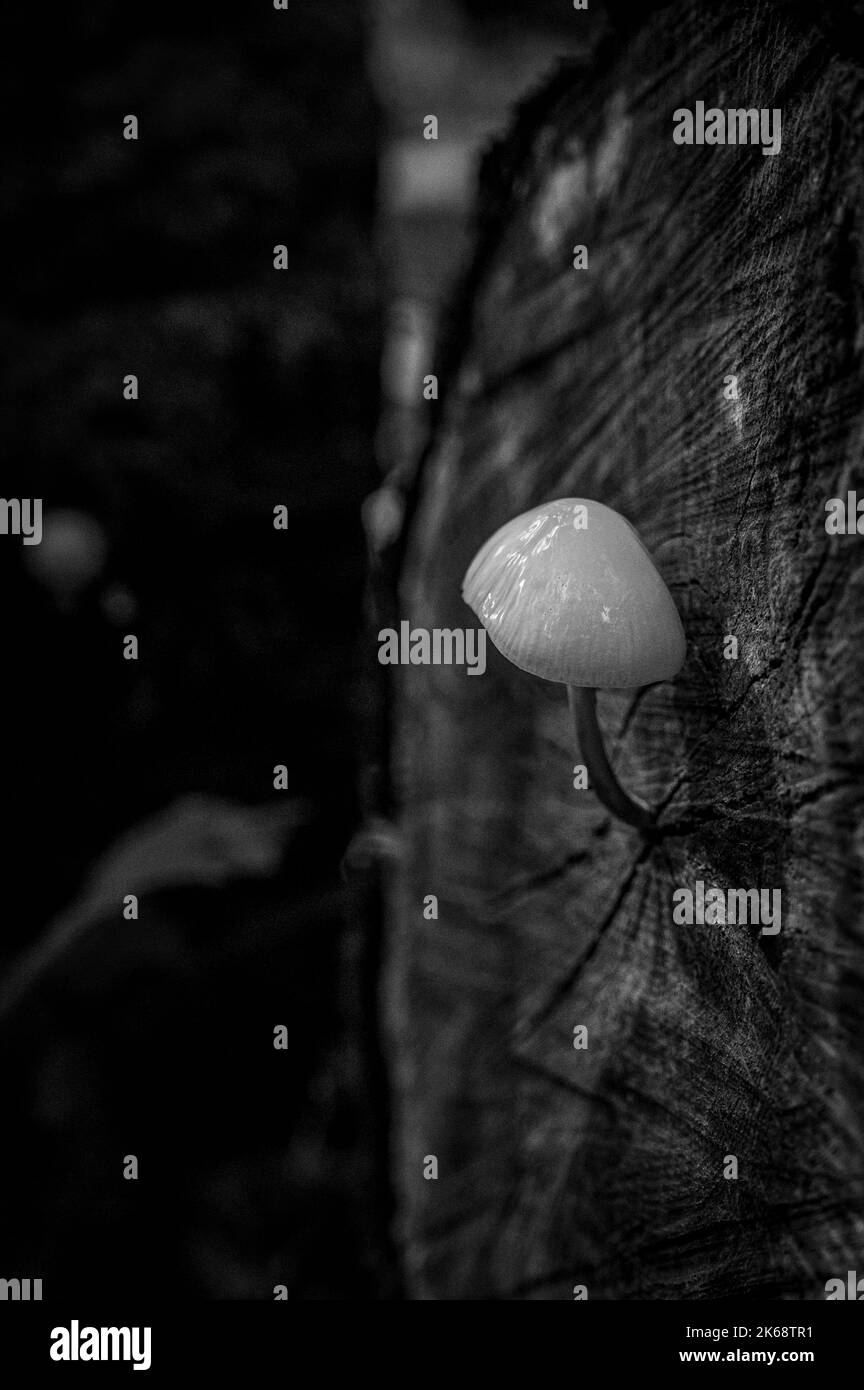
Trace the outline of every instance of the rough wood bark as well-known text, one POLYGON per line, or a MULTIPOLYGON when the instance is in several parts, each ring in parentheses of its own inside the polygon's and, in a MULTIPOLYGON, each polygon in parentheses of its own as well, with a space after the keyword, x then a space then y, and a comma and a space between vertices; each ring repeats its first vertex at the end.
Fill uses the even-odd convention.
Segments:
POLYGON ((824 1297, 825 1280, 860 1266, 864 1230, 862 1166, 862 578, 860 538, 826 536, 824 501, 862 483, 862 270, 864 86, 858 61, 788 7, 762 2, 733 7, 678 0, 588 65, 570 64, 522 110, 508 139, 485 161, 479 244, 446 360, 445 395, 407 546, 400 615, 425 628, 474 625, 459 596, 462 574, 477 548, 498 525, 535 503, 562 495, 594 497, 622 511, 639 529, 684 615, 689 659, 675 684, 599 697, 612 755, 626 785, 656 803, 680 830, 650 848, 571 782, 574 753, 564 691, 521 674, 492 651, 482 679, 450 666, 401 669, 395 777, 402 801, 407 855, 391 904, 388 1023, 396 1103, 396 1158, 411 1295, 417 1298, 570 1298, 577 1283, 593 1298, 824 1297), (701 99, 709 105, 782 108, 782 152, 674 145, 671 112, 701 99), (695 885, 780 888, 784 914, 777 938, 751 927, 673 926, 672 891, 695 885), (572 269, 573 243, 589 246, 589 271, 572 269), (439 896, 439 920, 423 920, 423 895, 439 896), (588 1026, 589 1049, 573 1050, 574 1025, 588 1026), (723 659, 724 635, 739 639, 739 659, 723 659), (738 1157, 739 1180, 723 1179, 725 1155, 738 1157), (438 1156, 438 1181, 422 1178, 427 1154, 438 1156), (724 399, 726 376, 737 375, 740 400, 724 399))

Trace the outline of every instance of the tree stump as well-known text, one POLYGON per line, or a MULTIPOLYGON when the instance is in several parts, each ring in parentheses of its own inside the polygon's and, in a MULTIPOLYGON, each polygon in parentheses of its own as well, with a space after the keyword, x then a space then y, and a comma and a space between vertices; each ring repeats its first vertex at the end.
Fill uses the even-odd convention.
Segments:
POLYGON ((391 898, 386 1000, 395 1102, 395 1163, 411 1297, 422 1299, 571 1299, 580 1285, 591 1299, 825 1298, 825 1281, 860 1266, 862 1243, 862 958, 863 540, 826 533, 826 501, 862 484, 862 267, 864 83, 852 46, 792 7, 760 0, 732 8, 675 0, 587 62, 569 62, 520 110, 510 133, 483 163, 477 248, 442 355, 442 401, 405 550, 399 616, 424 629, 476 626, 460 595, 462 575, 479 546, 501 524, 534 504, 564 496, 596 498, 636 525, 683 614, 689 657, 674 683, 598 697, 611 756, 625 786, 661 807, 668 834, 649 845, 573 784, 575 748, 563 689, 518 672, 490 646, 482 678, 453 665, 399 668, 394 779, 402 807, 406 854, 391 898), (782 109, 782 149, 674 144, 672 112, 700 100, 708 106, 782 109), (782 928, 674 924, 672 893, 696 885, 781 890, 782 928), (588 269, 574 269, 574 244, 588 247, 588 269), (425 920, 423 898, 437 895, 438 920, 425 920), (424 1159, 437 1157, 438 1180, 424 1179, 424 1159), (577 1026, 587 1027, 588 1048, 573 1046, 577 1026))

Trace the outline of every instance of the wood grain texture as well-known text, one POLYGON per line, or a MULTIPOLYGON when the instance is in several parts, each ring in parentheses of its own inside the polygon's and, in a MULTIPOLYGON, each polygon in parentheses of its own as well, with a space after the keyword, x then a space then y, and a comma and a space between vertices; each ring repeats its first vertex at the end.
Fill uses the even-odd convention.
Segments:
POLYGON ((481 542, 507 519, 548 498, 585 495, 615 507, 636 525, 680 607, 689 656, 675 683, 598 698, 612 757, 625 785, 661 806, 671 833, 651 848, 572 783, 573 749, 563 689, 522 674, 492 651, 482 679, 452 667, 400 668, 395 768, 407 853, 391 899, 386 1009, 396 1108, 395 1160, 411 1296, 422 1299, 562 1299, 583 1283, 592 1299, 823 1298, 825 1280, 859 1267, 864 1236, 862 998, 862 540, 825 535, 824 500, 863 483, 862 264, 864 85, 857 59, 787 7, 763 2, 731 7, 679 0, 585 64, 568 64, 524 108, 483 169, 478 247, 445 351, 444 397, 407 544, 399 615, 427 628, 474 625, 460 597, 461 576, 481 542), (776 159, 749 147, 678 147, 671 140, 673 110, 700 100, 725 107, 781 107, 783 146, 776 159), (779 937, 760 936, 758 927, 673 926, 672 892, 700 880, 711 886, 780 888, 784 913, 779 937), (589 271, 572 269, 573 244, 588 244, 589 271), (439 921, 423 920, 423 895, 439 896, 439 921), (739 637, 739 660, 723 660, 723 635, 739 637), (574 1025, 589 1027, 588 1051, 572 1049, 574 1025), (439 1180, 423 1180, 425 1154, 438 1156, 439 1180), (737 1155, 740 1179, 723 1179, 724 1156, 737 1155), (726 375, 738 376, 739 401, 723 398, 726 375))

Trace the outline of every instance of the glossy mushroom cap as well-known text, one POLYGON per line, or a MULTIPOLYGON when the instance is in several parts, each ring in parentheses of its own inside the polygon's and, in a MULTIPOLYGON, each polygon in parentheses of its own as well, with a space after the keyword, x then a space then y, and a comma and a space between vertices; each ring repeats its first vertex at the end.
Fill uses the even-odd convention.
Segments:
POLYGON ((596 688, 633 688, 672 678, 684 662, 686 643, 681 621, 671 595, 633 527, 615 511, 593 500, 559 499, 525 513, 504 525, 481 547, 464 577, 462 594, 501 653, 520 668, 548 680, 596 688))

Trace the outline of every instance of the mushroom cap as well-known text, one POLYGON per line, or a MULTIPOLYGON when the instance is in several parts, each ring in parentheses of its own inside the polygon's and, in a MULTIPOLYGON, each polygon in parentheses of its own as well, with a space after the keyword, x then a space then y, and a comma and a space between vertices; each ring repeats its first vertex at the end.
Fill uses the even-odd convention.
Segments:
POLYGON ((479 550, 464 576, 462 596, 483 624, 497 649, 520 669, 552 681, 597 688, 633 688, 672 678, 682 666, 686 650, 684 631, 674 601, 634 528, 619 513, 595 501, 568 497, 539 506, 504 524, 479 550))

